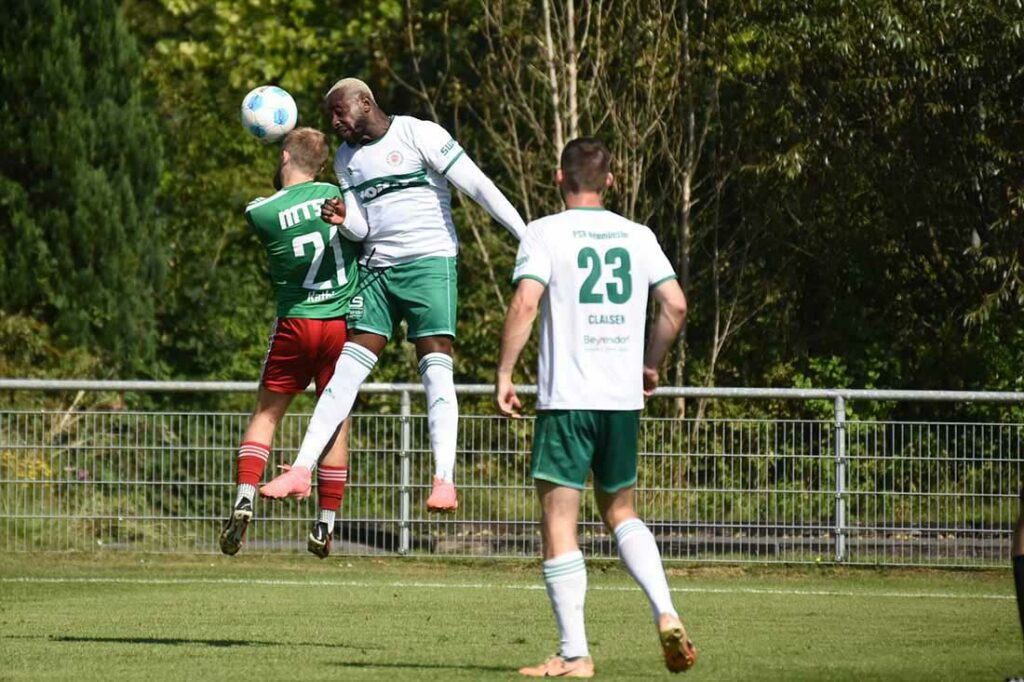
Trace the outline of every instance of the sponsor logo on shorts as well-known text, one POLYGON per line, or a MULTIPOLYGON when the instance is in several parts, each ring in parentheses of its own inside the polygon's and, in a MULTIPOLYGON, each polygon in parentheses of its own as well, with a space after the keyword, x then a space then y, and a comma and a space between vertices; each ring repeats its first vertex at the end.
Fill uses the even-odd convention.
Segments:
POLYGON ((433 408, 439 405, 450 404, 444 397, 439 397, 430 404, 428 409, 433 408))
POLYGON ((358 295, 353 297, 350 301, 348 317, 350 321, 354 322, 361 319, 364 314, 364 298, 358 295))

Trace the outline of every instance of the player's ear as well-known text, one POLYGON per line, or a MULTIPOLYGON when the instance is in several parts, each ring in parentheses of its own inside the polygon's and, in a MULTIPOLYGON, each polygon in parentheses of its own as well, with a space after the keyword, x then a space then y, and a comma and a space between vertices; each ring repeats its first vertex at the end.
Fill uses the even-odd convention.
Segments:
POLYGON ((614 175, 610 172, 606 174, 605 183, 605 189, 611 188, 614 184, 614 175))
POLYGON ((558 167, 555 174, 555 182, 558 187, 562 187, 564 185, 565 179, 564 173, 562 169, 558 167))
POLYGON ((290 152, 286 149, 282 149, 281 152, 280 162, 280 166, 282 167, 290 163, 290 152))

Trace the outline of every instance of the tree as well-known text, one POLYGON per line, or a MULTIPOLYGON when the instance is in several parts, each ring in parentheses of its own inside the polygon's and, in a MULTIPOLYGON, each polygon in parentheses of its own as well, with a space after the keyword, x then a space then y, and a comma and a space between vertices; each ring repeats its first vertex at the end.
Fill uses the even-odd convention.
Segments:
POLYGON ((162 229, 154 209, 161 164, 161 144, 154 116, 141 94, 139 51, 113 0, 17 0, 7 5, 6 18, 9 27, 0 38, 0 86, 5 94, 0 109, 0 229, 6 248, 0 258, 0 300, 6 313, 27 315, 51 327, 62 347, 85 347, 106 359, 108 371, 141 374, 152 373, 156 338, 154 295, 162 276, 162 229))

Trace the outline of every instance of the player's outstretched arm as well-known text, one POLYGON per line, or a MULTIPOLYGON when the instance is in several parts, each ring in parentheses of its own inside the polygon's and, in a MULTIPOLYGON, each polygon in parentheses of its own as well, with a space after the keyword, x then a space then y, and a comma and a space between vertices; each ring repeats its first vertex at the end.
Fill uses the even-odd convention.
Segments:
POLYGON ((652 328, 644 359, 644 393, 649 397, 657 387, 659 378, 658 370, 669 349, 677 337, 687 314, 687 304, 685 296, 677 280, 670 279, 655 287, 652 292, 658 305, 658 310, 652 328))
POLYGON ((507 312, 502 333, 501 346, 496 374, 496 400, 500 411, 506 416, 518 417, 521 404, 515 392, 512 376, 517 360, 530 336, 538 311, 539 303, 545 289, 544 284, 532 279, 521 279, 507 312))
POLYGON ((517 211, 499 189, 467 155, 463 154, 447 171, 446 176, 455 187, 471 198, 514 235, 517 239, 521 239, 526 225, 517 211))

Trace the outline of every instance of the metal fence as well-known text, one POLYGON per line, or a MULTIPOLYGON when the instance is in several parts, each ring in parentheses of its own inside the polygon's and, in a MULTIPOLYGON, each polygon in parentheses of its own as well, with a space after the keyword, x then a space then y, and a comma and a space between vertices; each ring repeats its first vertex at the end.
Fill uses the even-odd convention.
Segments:
MULTIPOLYGON (((673 389, 659 390, 659 397, 761 400, 829 400, 835 409, 829 419, 644 418, 641 428, 637 507, 658 538, 665 559, 701 562, 771 562, 959 566, 1001 566, 1007 563, 1024 461, 1022 423, 848 421, 845 408, 849 400, 984 401, 1024 404, 1024 394, 762 389, 673 389)), ((235 452, 249 415, 243 413, 0 409, 0 547, 5 551, 129 550, 167 552, 216 552, 220 526, 233 500, 235 452)), ((539 554, 538 510, 528 472, 533 420, 462 414, 457 468, 460 508, 453 517, 427 516, 424 505, 433 469, 425 415, 412 412, 419 385, 366 385, 366 391, 397 396, 397 413, 358 414, 353 418, 349 483, 336 532, 335 555, 406 554, 419 556, 534 557, 539 554)), ((307 501, 259 501, 244 552, 300 552, 315 510, 315 494, 307 501)), ((71 382, 0 380, 0 390, 252 391, 251 383, 139 382, 71 382)), ((612 536, 602 527, 589 494, 581 516, 580 543, 589 558, 615 557, 612 536)), ((294 414, 283 419, 275 438, 273 462, 290 462, 300 443, 308 415, 294 414)), ((490 386, 459 386, 461 394, 486 394, 490 386)))

